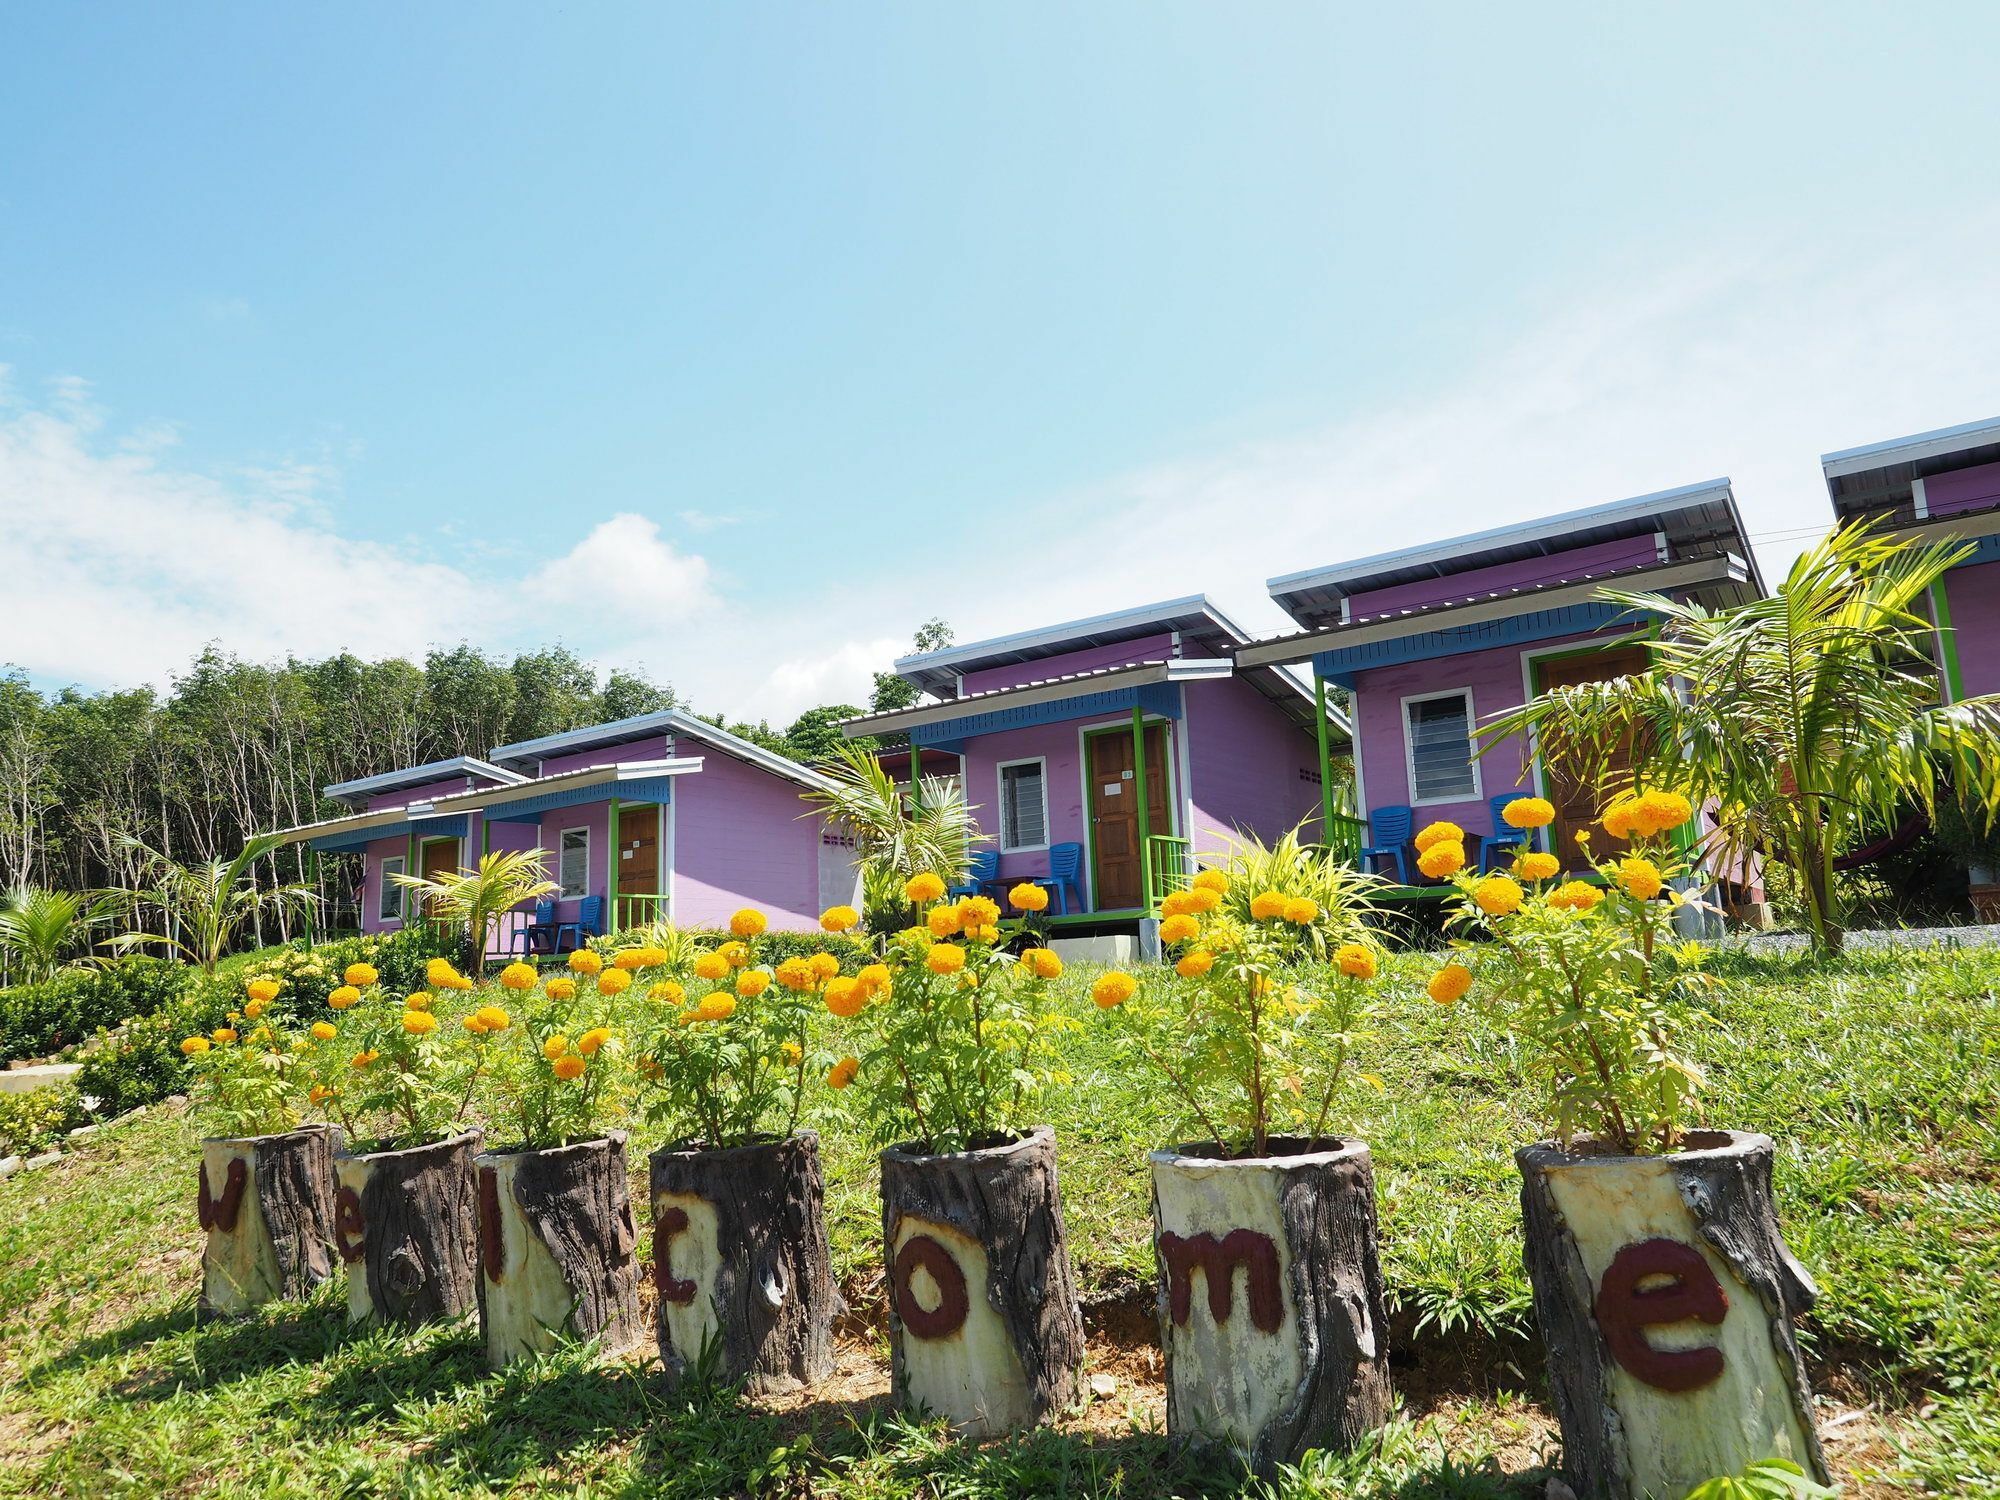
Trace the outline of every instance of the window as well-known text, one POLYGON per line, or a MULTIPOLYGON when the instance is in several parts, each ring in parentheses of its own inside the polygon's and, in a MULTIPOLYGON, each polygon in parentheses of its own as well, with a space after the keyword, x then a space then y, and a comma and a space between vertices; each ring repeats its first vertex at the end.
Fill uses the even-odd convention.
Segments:
POLYGON ((1048 841, 1045 760, 1037 759, 999 765, 1001 844, 1002 851, 1034 850, 1046 847, 1048 841))
POLYGON ((378 894, 377 919, 382 922, 400 921, 404 913, 404 905, 407 893, 394 879, 405 872, 406 859, 403 855, 383 859, 380 863, 380 888, 378 894))
POLYGON ((585 828, 572 828, 561 831, 559 843, 559 872, 560 896, 564 899, 579 899, 589 895, 589 830, 585 828))
POLYGON ((1412 801, 1417 804, 1477 799, 1479 792, 1478 771, 1472 757, 1471 728, 1472 705, 1470 689, 1440 695, 1404 700, 1405 726, 1412 801))

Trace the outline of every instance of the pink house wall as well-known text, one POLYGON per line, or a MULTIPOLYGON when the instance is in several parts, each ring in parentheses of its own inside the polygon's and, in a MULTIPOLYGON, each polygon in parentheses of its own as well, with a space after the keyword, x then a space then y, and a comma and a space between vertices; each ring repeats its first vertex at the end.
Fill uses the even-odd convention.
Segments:
MULTIPOLYGON (((1048 808, 1048 842, 1077 842, 1086 846, 1081 879, 1088 900, 1089 870, 1088 839, 1083 803, 1081 731, 1098 725, 1098 721, 1067 721, 1026 727, 975 737, 968 742, 964 758, 965 790, 974 820, 993 842, 982 847, 999 848, 999 768, 1000 763, 1043 757, 1048 808)), ((1048 851, 1002 852, 1000 870, 1003 880, 1048 872, 1048 851)), ((1129 722, 1129 716, 1102 720, 1103 728, 1129 722)), ((1170 724, 1168 745, 1174 744, 1170 724)))
POLYGON ((713 926, 726 923, 731 913, 747 904, 763 911, 774 928, 803 931, 817 927, 820 819, 810 815, 797 784, 710 749, 701 773, 677 778, 674 785, 675 921, 681 926, 713 926))
POLYGON ((2000 502, 2000 463, 1990 463, 1930 477, 1925 480, 1926 507, 1930 516, 1938 517, 1986 507, 2000 502))
MULTIPOLYGON (((1196 856, 1227 854, 1239 833, 1249 833, 1268 843, 1321 810, 1317 738, 1287 718, 1249 683, 1235 679, 1183 685, 1184 719, 1192 807, 1191 838, 1196 856)), ((1307 833, 1317 838, 1316 823, 1307 833)))
POLYGON ((1655 561, 1657 554, 1655 539, 1649 535, 1559 551, 1550 555, 1492 565, 1352 595, 1349 601, 1349 617, 1357 620, 1394 611, 1411 609, 1535 583, 1559 582, 1618 568, 1641 566, 1655 561))
POLYGON ((2000 693, 2000 562, 1959 567, 1947 574, 1944 581, 1964 692, 1969 696, 2000 693))

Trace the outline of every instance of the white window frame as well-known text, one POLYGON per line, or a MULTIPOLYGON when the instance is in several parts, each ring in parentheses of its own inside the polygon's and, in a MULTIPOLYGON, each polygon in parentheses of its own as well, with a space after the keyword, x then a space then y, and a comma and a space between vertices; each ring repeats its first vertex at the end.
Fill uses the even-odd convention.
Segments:
POLYGON ((1406 785, 1413 807, 1484 802, 1483 783, 1475 733, 1477 721, 1473 690, 1468 686, 1405 696, 1400 699, 1399 718, 1405 756, 1406 785), (1472 780, 1472 790, 1469 794, 1418 798, 1410 709, 1412 705, 1452 698, 1462 699, 1466 712, 1468 764, 1472 780))
POLYGON ((589 886, 591 855, 591 829, 587 824, 559 829, 557 842, 558 876, 558 900, 584 900, 590 895, 589 886), (568 837, 574 833, 583 835, 583 890, 572 893, 567 886, 562 885, 564 844, 568 837))
POLYGON ((1000 851, 1004 853, 1029 853, 1046 851, 1049 847, 1049 775, 1046 755, 996 762, 996 806, 1000 851), (1031 844, 1010 844, 1006 842, 1007 826, 1006 781, 1004 772, 1009 768, 1034 765, 1039 769, 1042 834, 1042 842, 1031 844))
POLYGON ((400 874, 406 871, 407 855, 384 856, 379 862, 379 886, 376 905, 376 922, 381 923, 393 922, 400 923, 405 919, 410 892, 393 881, 391 877, 391 866, 395 867, 395 873, 400 874), (383 909, 389 898, 394 898, 394 910, 391 914, 383 909))

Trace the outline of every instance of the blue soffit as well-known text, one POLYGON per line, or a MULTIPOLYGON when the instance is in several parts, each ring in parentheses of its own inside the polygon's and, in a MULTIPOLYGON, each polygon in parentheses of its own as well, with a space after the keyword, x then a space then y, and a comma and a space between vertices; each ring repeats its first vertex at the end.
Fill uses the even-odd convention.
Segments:
POLYGON ((1652 616, 1606 602, 1594 601, 1516 615, 1503 619, 1425 632, 1316 654, 1313 659, 1315 672, 1332 684, 1351 689, 1359 672, 1378 668, 1446 658, 1507 645, 1522 645, 1563 636, 1603 631, 1615 628, 1638 629, 1652 616))
POLYGON ((356 850, 378 840, 407 837, 413 833, 425 838, 466 837, 469 818, 461 814, 430 817, 421 816, 353 831, 331 834, 308 840, 309 847, 318 852, 338 852, 356 850))
POLYGON ((628 803, 664 804, 672 801, 672 775, 619 781, 607 781, 587 786, 542 793, 487 807, 484 816, 491 822, 538 823, 545 813, 566 807, 609 802, 614 799, 628 803))
POLYGON ((1151 683, 1018 707, 996 709, 943 722, 919 726, 908 731, 912 745, 963 754, 967 741, 984 735, 1047 724, 1102 717, 1138 708, 1148 716, 1178 720, 1182 714, 1180 683, 1151 683))

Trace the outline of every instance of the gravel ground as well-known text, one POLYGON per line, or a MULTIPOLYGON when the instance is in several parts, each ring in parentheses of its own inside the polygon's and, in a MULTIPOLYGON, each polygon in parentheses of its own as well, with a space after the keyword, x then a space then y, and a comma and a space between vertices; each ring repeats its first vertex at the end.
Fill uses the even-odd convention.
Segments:
MULTIPOLYGON (((1845 938, 1849 950, 1897 947, 1987 947, 2000 945, 2000 925, 1966 925, 1946 927, 1850 931, 1845 938)), ((1770 933, 1726 940, 1725 946, 1760 953, 1790 953, 1804 948, 1808 942, 1804 935, 1795 933, 1770 933)))

